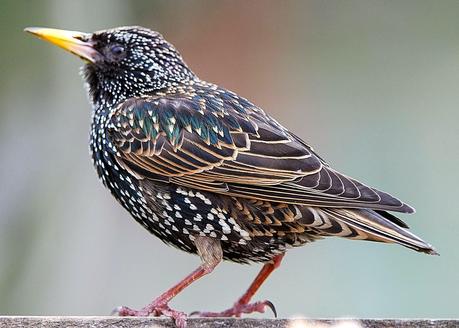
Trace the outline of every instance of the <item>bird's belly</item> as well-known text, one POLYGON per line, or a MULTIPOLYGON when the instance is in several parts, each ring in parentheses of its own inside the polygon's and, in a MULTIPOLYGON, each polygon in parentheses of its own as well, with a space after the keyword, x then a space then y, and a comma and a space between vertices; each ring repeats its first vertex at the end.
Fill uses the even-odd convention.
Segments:
POLYGON ((296 234, 290 232, 291 227, 278 225, 280 221, 271 220, 267 217, 263 218, 277 226, 278 231, 258 220, 259 215, 279 215, 284 214, 288 207, 278 209, 266 208, 266 203, 255 202, 183 187, 172 184, 142 180, 140 185, 148 205, 154 214, 152 224, 159 225, 163 233, 164 241, 188 252, 197 253, 193 242, 196 236, 205 236, 220 240, 223 251, 223 258, 231 261, 244 263, 251 262, 265 262, 271 260, 274 256, 284 252, 291 246, 297 246, 302 243, 296 234))

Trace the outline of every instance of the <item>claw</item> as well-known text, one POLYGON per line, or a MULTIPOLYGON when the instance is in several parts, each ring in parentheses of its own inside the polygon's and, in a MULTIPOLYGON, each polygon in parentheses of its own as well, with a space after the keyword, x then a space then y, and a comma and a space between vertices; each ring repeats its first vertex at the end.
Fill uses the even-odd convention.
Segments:
POLYGON ((274 305, 271 301, 266 300, 265 302, 264 300, 264 304, 270 308, 273 313, 275 318, 277 318, 277 313, 276 309, 274 305))
POLYGON ((118 306, 116 307, 110 312, 110 316, 112 316, 119 315, 119 314, 121 310, 122 306, 118 306))

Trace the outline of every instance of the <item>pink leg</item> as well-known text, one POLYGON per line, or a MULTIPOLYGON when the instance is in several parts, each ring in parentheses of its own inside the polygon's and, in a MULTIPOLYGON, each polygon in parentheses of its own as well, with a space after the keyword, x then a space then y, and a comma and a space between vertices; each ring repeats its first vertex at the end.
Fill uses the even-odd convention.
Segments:
POLYGON ((147 316, 151 315, 156 316, 164 315, 174 319, 177 327, 182 328, 186 327, 186 319, 187 317, 185 313, 171 309, 168 305, 169 301, 184 289, 196 280, 213 271, 214 267, 207 267, 203 265, 199 267, 177 284, 159 296, 151 303, 140 310, 134 310, 123 306, 118 308, 117 311, 120 316, 147 316))
POLYGON ((215 267, 219 264, 222 258, 222 251, 220 243, 218 240, 206 237, 201 237, 197 236, 194 241, 202 261, 201 265, 177 284, 159 296, 151 303, 140 310, 134 310, 123 306, 118 308, 116 312, 121 316, 150 316, 148 315, 159 316, 164 315, 173 318, 178 328, 185 328, 187 316, 185 313, 171 309, 168 304, 168 302, 193 282, 207 274, 213 271, 215 267))
POLYGON ((242 313, 250 313, 257 312, 264 313, 266 308, 269 307, 277 317, 277 314, 273 304, 268 300, 249 303, 253 296, 264 282, 275 269, 279 267, 284 254, 274 256, 272 262, 265 264, 252 283, 247 290, 230 309, 220 312, 193 312, 192 315, 197 315, 203 317, 240 317, 242 313))

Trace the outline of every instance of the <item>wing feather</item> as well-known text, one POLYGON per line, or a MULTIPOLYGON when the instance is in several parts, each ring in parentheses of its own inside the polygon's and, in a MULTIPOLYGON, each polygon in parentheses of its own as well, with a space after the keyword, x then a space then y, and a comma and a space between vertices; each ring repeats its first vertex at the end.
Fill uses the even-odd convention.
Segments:
POLYGON ((109 136, 116 149, 114 156, 120 164, 141 179, 159 179, 180 185, 237 197, 251 198, 266 201, 335 208, 343 207, 412 212, 412 208, 388 194, 369 187, 332 169, 313 149, 298 137, 288 131, 261 110, 246 100, 230 92, 205 83, 199 83, 186 89, 170 90, 162 95, 126 100, 112 115, 108 123, 109 136))

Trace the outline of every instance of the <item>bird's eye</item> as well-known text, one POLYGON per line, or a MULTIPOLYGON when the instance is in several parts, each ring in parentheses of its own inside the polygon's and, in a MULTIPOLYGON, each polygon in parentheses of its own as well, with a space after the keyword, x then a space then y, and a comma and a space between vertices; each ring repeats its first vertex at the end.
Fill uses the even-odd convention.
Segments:
POLYGON ((117 43, 111 43, 113 44, 108 44, 103 50, 106 59, 110 62, 118 62, 122 60, 126 55, 126 51, 123 45, 121 45, 117 43))
POLYGON ((119 57, 123 55, 125 51, 124 47, 118 44, 114 44, 110 46, 110 50, 111 54, 117 57, 119 57))

